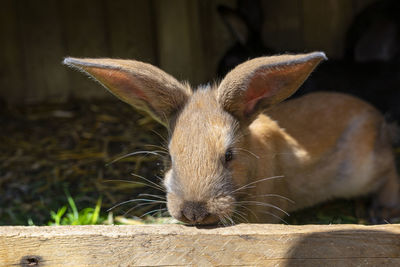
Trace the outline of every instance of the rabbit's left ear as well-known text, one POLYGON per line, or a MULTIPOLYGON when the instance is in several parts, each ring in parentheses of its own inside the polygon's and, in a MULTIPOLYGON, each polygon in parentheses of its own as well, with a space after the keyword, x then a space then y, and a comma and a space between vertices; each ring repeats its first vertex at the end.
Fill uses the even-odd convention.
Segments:
POLYGON ((91 76, 116 96, 125 102, 138 109, 146 111, 154 118, 163 124, 167 125, 171 117, 175 113, 184 106, 191 92, 188 86, 184 85, 171 76, 155 66, 142 62, 131 60, 127 60, 103 58, 94 59, 84 58, 67 58, 62 62, 67 65, 78 69, 86 73, 91 76))
POLYGON ((301 85, 321 60, 327 59, 323 52, 314 52, 314 53, 294 55, 285 55, 255 58, 239 65, 229 73, 226 76, 222 81, 218 89, 218 100, 224 109, 241 121, 245 120, 249 121, 254 119, 259 113, 272 105, 280 102, 292 95, 301 85))

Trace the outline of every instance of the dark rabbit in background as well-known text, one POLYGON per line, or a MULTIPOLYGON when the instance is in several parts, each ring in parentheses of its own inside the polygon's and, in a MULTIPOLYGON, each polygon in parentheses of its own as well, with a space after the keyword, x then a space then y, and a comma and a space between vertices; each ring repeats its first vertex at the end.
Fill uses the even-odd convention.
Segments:
POLYGON ((235 9, 222 5, 218 6, 218 13, 234 41, 233 45, 225 52, 218 65, 217 74, 219 78, 223 78, 229 71, 239 64, 256 57, 274 54, 274 51, 263 44, 261 33, 263 22, 263 14, 260 0, 249 1, 239 0, 237 3, 237 8, 235 9))
MULTIPOLYGON (((357 96, 371 103, 384 113, 388 118, 400 122, 400 16, 400 2, 395 0, 384 0, 371 4, 357 15, 347 31, 344 58, 340 60, 330 60, 320 66, 318 72, 312 74, 302 87, 293 97, 320 90, 327 91, 343 92, 357 96)), ((264 44, 261 36, 263 21, 262 7, 260 1, 246 1, 238 0, 236 9, 223 6, 218 6, 218 12, 235 42, 225 53, 218 64, 217 76, 222 77, 238 64, 255 57, 269 55, 277 53, 298 52, 303 51, 275 51, 264 44)))
POLYGON ((367 7, 358 15, 357 15, 348 31, 347 35, 345 57, 346 58, 355 62, 363 63, 372 62, 380 62, 389 63, 398 62, 400 58, 400 19, 399 15, 400 9, 400 2, 395 0, 382 0, 374 3, 367 7))

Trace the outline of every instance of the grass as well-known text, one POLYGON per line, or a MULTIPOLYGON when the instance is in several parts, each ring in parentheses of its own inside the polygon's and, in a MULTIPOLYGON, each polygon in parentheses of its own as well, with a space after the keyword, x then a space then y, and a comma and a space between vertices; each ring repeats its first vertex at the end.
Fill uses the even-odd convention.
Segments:
POLYGON ((57 212, 51 211, 50 214, 52 220, 48 222, 48 226, 69 225, 89 225, 102 224, 108 218, 104 216, 100 216, 100 212, 102 200, 102 197, 98 198, 95 208, 90 207, 79 210, 78 209, 73 199, 69 193, 67 189, 65 189, 65 193, 68 201, 68 206, 66 205, 58 209, 57 212))
MULTIPOLYGON (((171 217, 166 217, 161 211, 152 216, 149 215, 140 217, 134 216, 130 218, 122 216, 114 216, 112 212, 105 213, 101 213, 102 197, 98 198, 95 207, 89 207, 79 210, 73 198, 65 187, 64 191, 66 198, 68 204, 63 206, 56 211, 50 211, 51 220, 46 224, 50 226, 69 225, 85 225, 108 224, 122 224, 129 225, 152 224, 157 224, 180 223, 171 217)), ((365 213, 360 219, 356 216, 357 211, 356 207, 360 205, 366 205, 369 199, 361 200, 339 200, 327 203, 321 204, 319 206, 295 212, 289 217, 285 219, 290 225, 313 224, 367 224, 365 213)), ((34 225, 33 219, 28 219, 28 225, 34 225)), ((360 210, 366 210, 363 206, 360 210)))
MULTIPOLYGON (((106 213, 101 211, 102 198, 99 196, 95 207, 89 207, 79 210, 72 196, 71 196, 67 190, 65 192, 68 205, 64 205, 56 211, 50 211, 51 220, 46 224, 50 226, 69 225, 85 225, 108 224, 140 225, 143 224, 160 224, 179 223, 178 221, 170 217, 164 215, 160 212, 152 216, 148 215, 143 217, 139 216, 126 217, 122 216, 116 216, 111 212, 106 213)), ((314 224, 368 224, 365 216, 358 218, 356 214, 355 206, 358 204, 353 200, 338 200, 332 202, 321 204, 319 206, 292 213, 291 216, 284 219, 291 225, 314 224)), ((35 225, 32 219, 28 219, 28 225, 35 225)))
MULTIPOLYGON (((67 204, 63 206, 55 211, 50 211, 50 221, 46 224, 49 226, 72 225, 87 225, 110 224, 141 225, 139 224, 155 224, 178 223, 178 221, 170 217, 166 217, 159 213, 153 216, 135 217, 129 218, 122 216, 114 216, 112 212, 104 213, 106 212, 101 212, 102 199, 100 196, 96 203, 95 207, 89 207, 79 210, 73 198, 65 187, 65 193, 67 204)), ((36 224, 34 222, 30 217, 28 220, 28 225, 32 226, 36 224)))

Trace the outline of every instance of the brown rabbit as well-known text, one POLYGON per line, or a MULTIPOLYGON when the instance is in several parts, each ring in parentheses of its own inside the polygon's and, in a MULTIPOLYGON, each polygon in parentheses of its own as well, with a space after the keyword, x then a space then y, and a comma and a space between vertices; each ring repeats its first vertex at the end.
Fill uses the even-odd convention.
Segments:
POLYGON ((167 191, 168 210, 173 217, 188 224, 208 224, 232 222, 236 219, 251 222, 276 222, 287 213, 334 198, 349 198, 376 192, 376 205, 381 213, 398 209, 400 201, 399 181, 392 152, 392 130, 378 111, 367 103, 348 95, 336 93, 313 93, 300 98, 280 103, 294 93, 325 56, 321 51, 307 54, 261 57, 245 62, 229 72, 219 85, 205 86, 193 91, 187 84, 178 81, 154 66, 137 61, 114 59, 89 59, 65 58, 64 63, 87 73, 121 99, 136 108, 146 111, 170 129, 169 150, 172 161, 163 181, 167 191))

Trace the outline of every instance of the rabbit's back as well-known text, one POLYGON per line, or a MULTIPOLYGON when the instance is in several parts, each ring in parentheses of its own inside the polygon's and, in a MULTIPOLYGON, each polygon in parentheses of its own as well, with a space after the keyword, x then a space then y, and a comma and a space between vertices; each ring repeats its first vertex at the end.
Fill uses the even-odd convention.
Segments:
POLYGON ((358 98, 346 94, 325 92, 319 92, 317 93, 311 93, 299 98, 293 99, 279 104, 266 112, 270 117, 278 122, 279 126, 285 130, 288 134, 296 139, 301 144, 317 156, 332 148, 339 141, 343 142, 346 141, 351 142, 355 140, 345 138, 360 127, 359 131, 362 132, 363 139, 374 139, 379 132, 381 124, 385 123, 383 116, 378 110, 366 102, 358 98), (366 124, 370 125, 371 129, 367 128, 366 124))
POLYGON ((321 201, 338 197, 347 198, 359 195, 365 195, 377 189, 381 184, 382 173, 387 173, 393 169, 392 136, 391 129, 379 111, 369 104, 353 96, 337 93, 319 92, 321 93, 312 93, 299 98, 284 102, 274 107, 266 113, 271 119, 275 120, 284 133, 304 152, 295 159, 285 152, 278 156, 281 167, 288 179, 288 186, 296 190, 289 190, 294 193, 293 197, 297 202, 297 208, 313 205, 316 200, 321 201), (309 192, 314 192, 312 198, 309 192))

